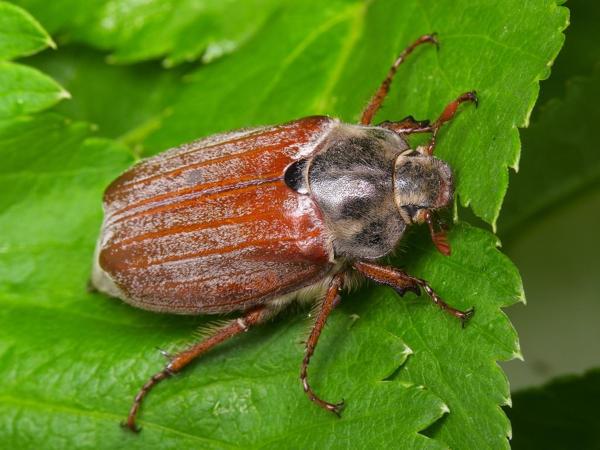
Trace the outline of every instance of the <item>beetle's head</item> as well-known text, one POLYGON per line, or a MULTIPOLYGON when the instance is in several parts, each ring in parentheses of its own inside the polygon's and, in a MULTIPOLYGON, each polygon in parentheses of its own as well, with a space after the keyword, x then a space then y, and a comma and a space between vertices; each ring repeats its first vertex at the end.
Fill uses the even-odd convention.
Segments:
POLYGON ((402 154, 396 158, 394 176, 394 196, 401 215, 407 223, 422 223, 428 220, 431 212, 449 205, 453 198, 453 179, 451 170, 447 164, 436 157, 425 155, 415 151, 410 151, 402 154))

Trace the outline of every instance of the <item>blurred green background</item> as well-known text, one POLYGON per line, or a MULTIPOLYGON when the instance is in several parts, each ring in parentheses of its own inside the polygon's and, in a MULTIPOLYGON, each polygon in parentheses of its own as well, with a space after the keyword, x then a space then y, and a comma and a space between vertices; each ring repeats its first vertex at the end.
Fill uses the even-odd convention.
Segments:
POLYGON ((507 312, 519 332, 525 361, 514 361, 504 364, 514 390, 539 384, 559 375, 578 374, 600 365, 600 209, 600 146, 597 139, 597 125, 600 118, 600 52, 597 44, 600 40, 600 5, 596 2, 574 0, 567 3, 571 13, 571 23, 566 32, 566 42, 553 67, 550 79, 542 82, 540 96, 531 119, 530 129, 521 130, 523 148, 519 172, 511 174, 511 181, 497 231, 503 242, 503 249, 517 265, 522 275, 528 303, 510 308, 507 312))
POLYGON ((597 138, 597 128, 600 118, 600 31, 600 2, 572 0, 566 3, 571 12, 571 23, 566 32, 566 42, 553 67, 550 79, 541 83, 540 97, 532 115, 530 129, 521 130, 523 148, 519 173, 513 174, 498 228, 504 250, 518 266, 522 276, 528 304, 511 307, 507 312, 519 332, 524 361, 515 360, 502 364, 508 375, 513 393, 513 409, 506 409, 513 422, 513 448, 595 448, 600 448, 598 433, 600 417, 595 408, 600 400, 600 237, 600 147, 597 138))

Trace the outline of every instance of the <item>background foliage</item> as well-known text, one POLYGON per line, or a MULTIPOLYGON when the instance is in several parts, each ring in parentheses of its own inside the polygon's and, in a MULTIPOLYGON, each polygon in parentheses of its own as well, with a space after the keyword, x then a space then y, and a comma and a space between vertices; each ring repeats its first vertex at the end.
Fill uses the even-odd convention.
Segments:
MULTIPOLYGON (((459 201, 490 225, 496 223, 508 182, 508 166, 516 166, 520 148, 516 126, 525 126, 537 95, 538 81, 549 75, 549 66, 562 44, 568 11, 552 1, 500 5, 490 1, 440 2, 427 6, 410 0, 400 8, 392 1, 358 2, 214 1, 85 2, 24 0, 17 2, 35 16, 60 44, 58 51, 46 51, 21 63, 7 62, 54 44, 41 26, 22 10, 1 2, 7 32, 0 33, 0 85, 4 95, 0 97, 0 151, 3 163, 0 173, 0 374, 0 438, 15 448, 98 447, 228 448, 233 447, 361 447, 506 448, 510 426, 499 405, 509 403, 508 384, 495 362, 520 355, 516 335, 501 308, 524 298, 515 267, 496 249, 497 239, 489 232, 459 222, 452 231, 453 256, 447 259, 437 254, 421 229, 411 234, 396 262, 427 278, 451 304, 464 308, 475 304, 478 314, 465 330, 421 298, 408 295, 402 300, 385 288, 365 289, 347 297, 332 317, 311 367, 312 384, 327 398, 348 400, 342 421, 309 405, 296 381, 303 348, 297 343, 308 323, 294 313, 226 345, 151 394, 142 413, 143 433, 133 437, 115 426, 126 413, 133 393, 163 363, 154 347, 181 346, 205 319, 161 316, 140 311, 85 291, 95 237, 101 220, 100 199, 105 185, 135 159, 213 132, 257 124, 274 123, 321 112, 354 121, 398 52, 419 34, 437 30, 443 43, 439 52, 424 47, 403 66, 380 120, 404 117, 434 118, 448 101, 464 91, 476 88, 482 100, 479 110, 466 107, 440 138, 439 154, 457 171, 459 201), (39 114, 65 96, 65 87, 73 98, 39 114)), ((569 108, 556 107, 523 140, 534 147, 565 111, 575 111, 576 99, 592 85, 582 80, 580 91, 566 95, 569 108)), ((516 231, 528 220, 517 197, 500 229, 516 231)), ((571 190, 563 188, 561 194, 540 199, 538 209, 547 208, 571 190)), ((581 164, 590 170, 585 180, 595 179, 592 164, 581 164)), ((579 166, 573 166, 572 179, 578 180, 579 166)), ((524 180, 519 192, 532 192, 524 180)), ((556 189, 556 183, 547 183, 544 192, 556 189)))
POLYGON ((513 308, 510 314, 521 334, 525 363, 506 365, 512 385, 521 389, 514 394, 512 410, 507 409, 513 425, 513 447, 519 449, 600 448, 600 440, 594 430, 600 426, 600 418, 590 409, 600 401, 597 371, 600 361, 600 329, 598 325, 600 289, 597 230, 600 225, 600 155, 595 133, 598 111, 594 106, 599 100, 600 53, 593 43, 597 36, 597 24, 600 19, 600 4, 583 0, 570 0, 571 23, 566 32, 566 42, 552 69, 552 77, 543 83, 540 98, 529 129, 522 131, 523 152, 519 173, 511 178, 511 184, 499 223, 499 231, 505 250, 521 268, 528 299, 527 308, 513 308))

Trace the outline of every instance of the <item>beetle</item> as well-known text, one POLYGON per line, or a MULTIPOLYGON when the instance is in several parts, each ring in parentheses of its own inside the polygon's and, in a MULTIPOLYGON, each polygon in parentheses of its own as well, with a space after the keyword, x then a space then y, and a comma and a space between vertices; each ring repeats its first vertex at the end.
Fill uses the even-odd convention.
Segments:
POLYGON ((371 122, 384 100, 399 66, 414 49, 424 43, 439 45, 435 33, 421 36, 401 53, 365 109, 359 124, 348 124, 326 116, 307 117, 281 125, 240 130, 204 138, 141 161, 110 184, 103 197, 105 216, 95 255, 91 284, 98 290, 139 308, 166 313, 185 314, 218 314, 241 312, 241 316, 227 322, 207 337, 171 357, 165 368, 152 376, 136 395, 124 426, 137 432, 136 415, 144 397, 157 383, 184 369, 190 362, 222 342, 268 320, 294 300, 318 301, 318 312, 306 345, 300 375, 302 386, 311 401, 339 416, 344 403, 331 403, 318 397, 308 382, 307 369, 328 315, 340 301, 339 293, 358 277, 390 286, 399 293, 424 291, 440 308, 466 322, 475 310, 462 311, 449 306, 426 282, 399 269, 379 264, 378 260, 394 250, 410 224, 428 223, 433 244, 445 255, 451 254, 445 233, 435 222, 434 213, 452 203, 455 188, 450 166, 433 155, 440 126, 452 119, 462 102, 478 103, 475 91, 466 92, 447 105, 436 121, 418 121, 410 116, 400 121, 387 121, 374 126, 371 122), (428 143, 412 149, 405 137, 417 133, 432 133, 428 143))

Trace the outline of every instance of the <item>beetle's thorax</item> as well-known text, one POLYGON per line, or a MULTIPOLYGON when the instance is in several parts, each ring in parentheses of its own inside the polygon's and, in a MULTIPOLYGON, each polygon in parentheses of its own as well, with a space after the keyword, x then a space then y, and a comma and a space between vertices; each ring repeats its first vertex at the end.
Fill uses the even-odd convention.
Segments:
POLYGON ((399 213, 394 194, 394 173, 396 160, 401 153, 409 149, 408 144, 396 133, 381 128, 341 124, 332 130, 329 136, 322 144, 322 149, 307 162, 306 177, 310 194, 321 210, 332 238, 334 251, 336 256, 354 259, 373 259, 378 258, 392 251, 400 239, 406 227, 406 222, 399 213))

